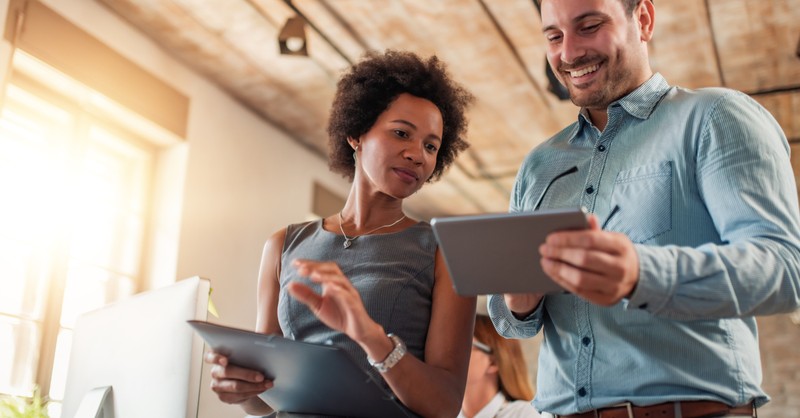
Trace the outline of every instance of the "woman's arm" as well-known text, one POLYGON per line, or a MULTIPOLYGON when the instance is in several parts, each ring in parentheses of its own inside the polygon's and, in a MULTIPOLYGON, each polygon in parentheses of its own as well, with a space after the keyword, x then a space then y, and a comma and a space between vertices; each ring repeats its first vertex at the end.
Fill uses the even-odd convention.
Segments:
MULTIPOLYGON (((461 407, 465 386, 473 333, 476 301, 475 297, 462 297, 456 294, 441 252, 437 248, 431 319, 425 346, 425 362, 420 361, 413 356, 407 355, 394 367, 383 375, 395 393, 409 408, 426 417, 450 417, 457 416, 461 407)), ((381 358, 377 352, 372 358, 381 360, 387 356, 388 350, 381 358)))
POLYGON ((265 244, 262 255, 259 271, 257 294, 257 311, 256 332, 267 334, 274 334, 283 335, 279 325, 277 312, 278 308, 278 299, 280 288, 279 283, 281 255, 286 234, 286 229, 281 229, 270 237, 265 244))
MULTIPOLYGON (((474 323, 475 297, 459 297, 454 291, 450 277, 441 255, 437 249, 434 273, 435 277, 431 318, 426 342, 424 362, 411 355, 406 355, 383 376, 393 391, 408 408, 425 417, 452 417, 457 415, 460 409, 465 386, 474 323)), ((297 260, 293 263, 299 273, 322 285, 322 294, 317 294, 307 286, 297 283, 290 284, 288 289, 292 296, 304 303, 327 325, 343 332, 359 344, 371 359, 382 362, 393 349, 393 343, 386 335, 384 328, 369 317, 358 293, 335 263, 297 260)))
MULTIPOLYGON (((253 415, 266 415, 272 412, 272 408, 260 399, 257 395, 272 387, 272 382, 256 371, 228 364, 227 358, 211 351, 206 357, 206 361, 214 365, 211 371, 212 380, 211 388, 223 402, 235 404, 239 404, 246 413, 253 415)), ((277 309, 279 290, 280 258, 286 230, 282 229, 271 236, 267 241, 263 249, 259 273, 257 292, 257 311, 256 332, 267 334, 282 334, 277 318, 277 309)))

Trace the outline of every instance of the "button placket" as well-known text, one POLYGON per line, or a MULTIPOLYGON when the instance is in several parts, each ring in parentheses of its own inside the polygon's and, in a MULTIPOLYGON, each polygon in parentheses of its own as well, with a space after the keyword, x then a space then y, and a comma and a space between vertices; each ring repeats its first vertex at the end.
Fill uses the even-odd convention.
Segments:
POLYGON ((604 140, 605 134, 601 134, 601 136, 596 139, 591 161, 589 167, 589 171, 587 176, 583 194, 581 198, 581 205, 589 210, 589 212, 594 212, 594 207, 597 197, 598 186, 599 186, 603 170, 607 159, 608 153, 599 151, 599 147, 602 146, 606 149, 604 145, 598 145, 601 141, 605 142, 604 140))
POLYGON ((581 199, 581 205, 589 210, 590 214, 594 212, 595 205, 599 195, 599 187, 605 165, 608 158, 610 145, 616 133, 618 127, 624 115, 624 109, 618 104, 616 104, 609 109, 609 119, 604 131, 600 132, 596 127, 592 127, 592 135, 594 139, 594 148, 584 189, 581 199))
POLYGON ((592 344, 585 344, 583 341, 593 335, 590 320, 590 304, 580 298, 574 297, 573 303, 578 334, 585 336, 580 339, 577 349, 578 353, 575 366, 575 401, 580 409, 589 409, 594 408, 591 402, 591 378, 594 353, 592 344))
MULTIPOLYGON (((575 402, 579 409, 592 409, 592 389, 591 385, 592 365, 594 358, 594 342, 589 313, 591 307, 589 303, 575 297, 575 307, 578 335, 581 335, 576 364, 575 377, 575 402)), ((622 108, 611 108, 609 114, 609 122, 604 131, 595 137, 594 148, 583 193, 581 199, 582 205, 593 213, 595 204, 600 193, 599 187, 601 183, 601 179, 609 153, 607 152, 614 137, 621 118, 622 108)))

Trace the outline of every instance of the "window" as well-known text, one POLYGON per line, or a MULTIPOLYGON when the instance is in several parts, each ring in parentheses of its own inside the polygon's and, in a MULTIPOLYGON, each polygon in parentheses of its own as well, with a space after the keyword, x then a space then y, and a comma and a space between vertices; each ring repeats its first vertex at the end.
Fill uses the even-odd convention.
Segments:
POLYGON ((0 345, 0 393, 31 396, 36 385, 54 401, 51 416, 58 416, 58 401, 62 398, 66 376, 72 325, 79 314, 135 293, 143 287, 141 281, 148 230, 157 147, 129 130, 112 116, 109 101, 97 93, 65 78, 21 51, 16 51, 14 67, 0 113, 0 270, 0 341, 13 343, 0 345), (47 81, 59 80, 55 89, 40 82, 37 74, 47 73, 47 81))

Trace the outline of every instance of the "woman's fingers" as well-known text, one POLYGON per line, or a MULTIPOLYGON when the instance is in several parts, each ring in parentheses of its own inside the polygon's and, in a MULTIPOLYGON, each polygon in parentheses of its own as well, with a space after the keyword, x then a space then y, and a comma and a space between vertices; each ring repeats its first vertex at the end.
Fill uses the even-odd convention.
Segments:
POLYGON ((348 304, 353 302, 350 300, 358 295, 351 286, 348 286, 337 283, 324 283, 323 294, 319 294, 309 287, 301 283, 295 282, 287 284, 287 290, 291 296, 311 308, 314 313, 318 313, 322 309, 325 299, 340 301, 344 301, 348 304))
POLYGON ((334 329, 340 330, 352 338, 359 335, 363 334, 363 329, 369 326, 370 319, 364 307, 358 292, 336 263, 299 259, 292 262, 299 275, 308 276, 311 281, 323 285, 320 294, 306 284, 298 282, 292 282, 287 285, 287 290, 292 297, 304 304, 324 323, 334 329))
MULTIPOLYGON (((240 367, 233 365, 223 366, 218 363, 215 363, 210 372, 212 380, 210 386, 211 388, 223 402, 235 404, 243 402, 273 387, 274 385, 273 381, 265 378, 263 374, 255 370, 240 367)), ((209 352, 206 356, 206 360, 215 360, 223 356, 213 352, 209 352)))
POLYGON ((204 357, 204 361, 209 364, 214 364, 222 366, 227 366, 228 362, 227 357, 213 351, 207 351, 204 357))
POLYGON ((267 380, 262 373, 254 370, 233 365, 225 366, 215 365, 211 370, 211 377, 217 379, 230 379, 243 381, 245 382, 260 383, 267 380))
POLYGON ((323 261, 319 261, 304 259, 294 259, 292 265, 302 274, 313 270, 322 272, 333 273, 337 272, 341 274, 341 270, 335 262, 323 261))
POLYGON ((314 312, 318 312, 321 308, 323 300, 322 301, 322 296, 313 291, 312 289, 305 285, 297 282, 292 282, 287 285, 287 290, 290 295, 302 303, 306 305, 314 312))
POLYGON ((310 260, 298 259, 293 261, 293 265, 296 269, 299 275, 308 277, 314 282, 319 283, 336 282, 349 284, 349 282, 337 264, 333 262, 322 262, 310 260))
POLYGON ((211 388, 218 396, 220 400, 227 403, 236 404, 244 402, 251 398, 260 394, 274 386, 273 381, 266 381, 258 383, 253 383, 234 380, 229 380, 213 379, 211 383, 211 388))

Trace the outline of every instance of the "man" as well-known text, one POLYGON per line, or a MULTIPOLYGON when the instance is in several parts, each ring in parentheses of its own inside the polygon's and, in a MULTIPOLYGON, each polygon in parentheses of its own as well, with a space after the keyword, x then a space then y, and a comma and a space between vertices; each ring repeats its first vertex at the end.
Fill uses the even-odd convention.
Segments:
POLYGON ((544 272, 570 293, 492 295, 487 306, 497 330, 506 337, 523 338, 543 332, 535 407, 547 417, 645 417, 674 418, 756 416, 755 409, 769 400, 760 387, 761 376, 755 316, 789 312, 800 307, 800 217, 787 140, 777 123, 760 105, 742 93, 720 88, 693 91, 671 86, 649 67, 647 45, 654 33, 655 9, 652 0, 542 0, 541 11, 548 61, 581 110, 577 121, 534 150, 520 167, 511 201, 511 212, 582 206, 590 211, 590 230, 553 233, 540 248, 544 272))

